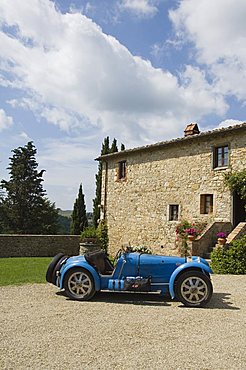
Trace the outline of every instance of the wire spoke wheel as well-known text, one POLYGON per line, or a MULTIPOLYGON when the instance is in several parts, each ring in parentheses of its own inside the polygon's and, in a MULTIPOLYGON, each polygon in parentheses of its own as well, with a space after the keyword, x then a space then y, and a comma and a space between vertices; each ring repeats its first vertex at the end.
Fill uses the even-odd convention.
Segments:
POLYGON ((207 275, 199 271, 187 271, 180 276, 177 280, 176 289, 176 294, 179 299, 184 305, 192 307, 199 307, 203 306, 208 303, 211 298, 213 289, 212 290, 212 285, 210 280, 207 275))
POLYGON ((188 301, 192 303, 198 303, 202 302, 208 293, 208 288, 206 284, 201 278, 197 277, 192 277, 185 280, 184 281, 181 285, 181 293, 184 298, 188 301))
POLYGON ((78 300, 88 300, 94 295, 95 291, 94 285, 94 281, 91 275, 87 270, 83 269, 73 269, 67 273, 64 280, 64 286, 66 293, 70 298, 78 300))

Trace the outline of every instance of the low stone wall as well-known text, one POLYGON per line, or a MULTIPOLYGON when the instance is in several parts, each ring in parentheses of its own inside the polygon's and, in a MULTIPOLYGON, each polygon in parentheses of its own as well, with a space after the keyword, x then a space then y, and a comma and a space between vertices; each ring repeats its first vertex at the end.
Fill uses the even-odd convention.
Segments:
POLYGON ((79 254, 79 249, 80 235, 10 235, 0 234, 0 258, 9 257, 51 257, 55 255, 60 252, 70 256, 79 254))

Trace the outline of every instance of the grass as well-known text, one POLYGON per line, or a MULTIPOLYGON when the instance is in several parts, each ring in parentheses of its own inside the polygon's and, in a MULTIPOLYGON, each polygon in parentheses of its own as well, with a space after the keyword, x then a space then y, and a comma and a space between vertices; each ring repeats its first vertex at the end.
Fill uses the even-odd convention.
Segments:
POLYGON ((51 257, 22 257, 20 258, 0 258, 0 286, 13 285, 19 285, 29 283, 46 283, 45 277, 48 266, 52 259, 51 257))

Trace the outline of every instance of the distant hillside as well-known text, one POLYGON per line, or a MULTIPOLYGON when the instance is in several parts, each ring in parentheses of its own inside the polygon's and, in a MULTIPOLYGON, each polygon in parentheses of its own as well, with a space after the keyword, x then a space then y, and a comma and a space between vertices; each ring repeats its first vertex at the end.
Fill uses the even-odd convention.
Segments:
MULTIPOLYGON (((59 209, 58 212, 58 214, 64 217, 66 217, 70 219, 73 211, 71 210, 63 210, 59 209)), ((89 225, 90 226, 91 226, 93 222, 92 220, 93 216, 92 212, 87 212, 87 217, 89 225)))
MULTIPOLYGON (((70 233, 71 221, 72 221, 71 217, 72 213, 72 210, 64 210, 58 209, 58 224, 59 226, 57 234, 64 235, 69 235, 70 233)), ((88 226, 93 226, 93 215, 91 212, 87 212, 88 226)))
POLYGON ((72 212, 72 210, 63 210, 59 209, 58 212, 59 215, 69 218, 71 218, 72 212))

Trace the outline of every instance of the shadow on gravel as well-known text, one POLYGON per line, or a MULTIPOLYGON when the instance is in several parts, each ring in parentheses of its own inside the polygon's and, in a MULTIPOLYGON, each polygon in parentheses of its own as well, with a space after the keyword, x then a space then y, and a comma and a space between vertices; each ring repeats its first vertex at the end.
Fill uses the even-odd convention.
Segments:
MULTIPOLYGON (((213 293, 213 295, 210 302, 205 306, 199 309, 215 309, 234 310, 240 310, 240 308, 235 306, 234 307, 232 302, 230 302, 230 298, 231 294, 227 293, 213 293)), ((182 308, 189 308, 190 307, 181 306, 178 307, 182 308)))
POLYGON ((158 294, 133 293, 105 292, 100 292, 96 294, 96 295, 93 299, 94 301, 105 302, 125 304, 148 305, 151 306, 169 306, 172 304, 171 303, 167 301, 171 299, 168 295, 162 296, 158 294))
MULTIPOLYGON (((163 296, 156 294, 135 293, 105 292, 98 292, 92 299, 93 302, 105 302, 121 304, 129 304, 153 306, 170 306, 173 301, 168 294, 163 296)), ((211 301, 204 307, 201 309, 209 309, 240 310, 240 308, 235 306, 230 302, 230 298, 231 294, 227 293, 213 293, 211 301)), ((59 291, 55 294, 59 295, 63 295, 68 300, 72 300, 66 296, 64 291, 59 291)), ((185 309, 190 308, 180 304, 179 308, 185 309)))
MULTIPOLYGON (((168 295, 162 296, 158 294, 133 293, 109 292, 97 292, 91 301, 96 302, 102 302, 122 304, 129 304, 153 306, 171 306, 170 298, 168 295)), ((55 294, 65 296, 69 300, 66 296, 64 291, 60 291, 55 294)))
POLYGON ((231 294, 229 293, 213 293, 212 299, 211 300, 207 306, 207 308, 212 309, 223 309, 236 310, 240 310, 240 308, 233 305, 232 301, 231 303, 230 300, 231 294))

